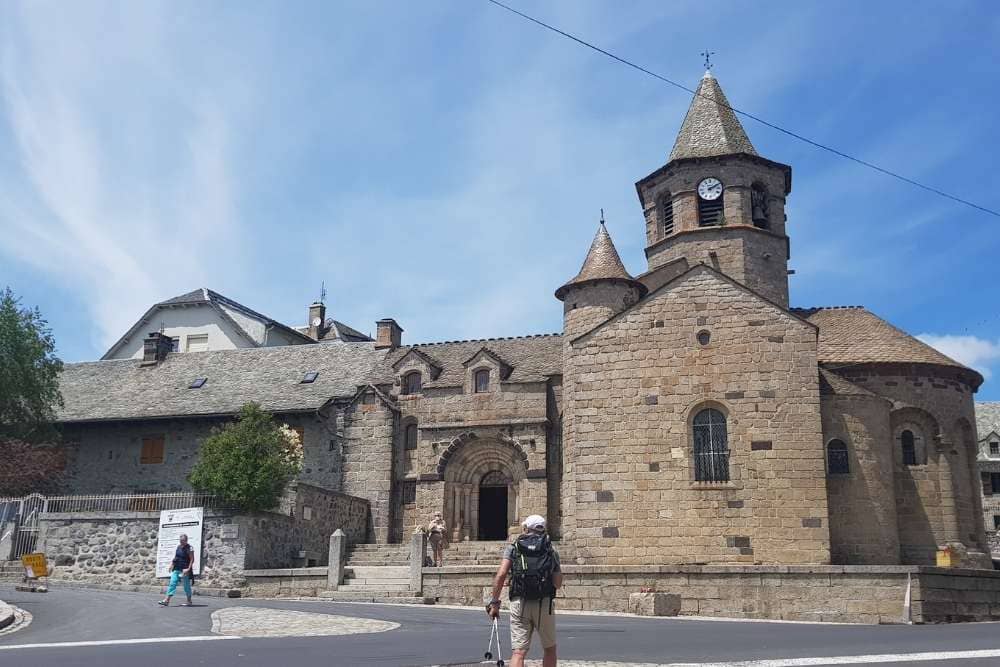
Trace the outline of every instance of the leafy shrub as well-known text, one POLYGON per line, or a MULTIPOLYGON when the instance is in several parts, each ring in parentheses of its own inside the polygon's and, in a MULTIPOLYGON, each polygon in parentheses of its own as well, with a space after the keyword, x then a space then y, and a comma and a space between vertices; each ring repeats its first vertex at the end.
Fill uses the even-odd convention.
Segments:
POLYGON ((220 496, 247 511, 270 510, 276 506, 287 483, 301 472, 303 457, 302 444, 297 433, 286 426, 277 424, 272 416, 255 403, 248 403, 242 407, 236 421, 216 429, 202 442, 198 460, 188 478, 194 489, 220 496))

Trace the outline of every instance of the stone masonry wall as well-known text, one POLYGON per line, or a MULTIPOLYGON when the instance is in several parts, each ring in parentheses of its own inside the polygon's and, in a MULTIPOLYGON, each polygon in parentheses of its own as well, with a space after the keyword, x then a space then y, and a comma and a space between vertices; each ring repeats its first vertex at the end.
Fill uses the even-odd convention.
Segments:
MULTIPOLYGON (((40 524, 39 548, 45 551, 53 566, 51 577, 57 580, 128 586, 155 586, 164 583, 155 574, 159 512, 94 513, 44 514, 40 524)), ((229 588, 241 585, 241 573, 244 568, 247 551, 246 535, 248 518, 238 518, 230 513, 206 511, 203 530, 202 573, 196 580, 196 585, 211 588, 229 588), (240 524, 239 538, 222 538, 221 526, 240 524)))
POLYGON ((647 245, 646 254, 651 270, 681 257, 686 258, 690 266, 703 262, 721 271, 782 306, 788 306, 788 279, 787 274, 788 242, 785 236, 784 196, 785 176, 780 167, 736 156, 677 163, 649 181, 641 182, 646 209, 647 245), (708 175, 722 180, 725 223, 722 227, 699 227, 697 184, 708 175), (766 232, 753 226, 750 207, 750 187, 755 182, 763 184, 768 190, 769 228, 766 232), (660 219, 662 198, 666 192, 671 192, 673 203, 674 233, 665 237, 660 219))
MULTIPOLYGON (((216 428, 226 423, 227 419, 168 419, 139 422, 122 422, 66 425, 64 429, 69 457, 65 484, 67 494, 152 493, 191 490, 187 477, 196 462, 201 442, 216 428), (164 459, 162 463, 148 464, 141 463, 142 439, 155 436, 164 438, 164 459)), ((304 457, 301 480, 337 490, 340 484, 339 452, 329 446, 332 436, 325 421, 313 415, 277 415, 276 420, 304 430, 304 457)))
MULTIPOLYGON (((229 588, 242 585, 242 572, 246 569, 288 567, 294 564, 300 551, 305 551, 320 564, 326 564, 329 551, 329 537, 338 528, 344 529, 350 543, 366 541, 368 501, 300 483, 291 487, 282 502, 286 511, 243 514, 233 511, 205 510, 202 540, 202 571, 197 583, 210 588, 229 588), (304 518, 308 506, 310 518, 304 518)), ((40 515, 39 548, 47 553, 55 567, 54 579, 133 586, 158 584, 155 574, 156 549, 160 512, 121 512, 51 513, 40 515)))
MULTIPOLYGON (((628 595, 646 587, 681 596, 681 615, 857 623, 898 623, 905 620, 904 605, 908 576, 912 585, 912 621, 922 623, 1000 620, 1000 572, 897 566, 749 566, 582 566, 564 565, 564 585, 555 601, 556 609, 627 612, 628 595)), ((423 569, 423 595, 442 603, 480 606, 489 597, 493 567, 448 567, 423 569)))
POLYGON ((343 408, 339 418, 343 420, 341 452, 343 459, 343 491, 350 495, 368 499, 370 503, 372 529, 370 538, 379 543, 388 543, 393 518, 392 505, 394 460, 398 446, 398 414, 378 397, 373 397, 373 402, 355 401, 343 408))
POLYGON ((575 515, 575 530, 566 532, 588 561, 603 564, 676 563, 829 563, 830 554, 824 452, 821 431, 815 329, 704 268, 696 269, 597 330, 572 342, 565 373, 566 472, 575 502, 566 505, 575 515), (694 481, 691 420, 705 406, 727 414, 731 481, 717 484, 694 481), (695 336, 704 329, 712 338, 702 346, 695 336))
POLYGON ((834 564, 899 564, 899 541, 893 480, 894 466, 889 415, 890 403, 876 396, 854 396, 823 396, 821 400, 824 444, 838 438, 847 445, 849 469, 847 474, 828 474, 827 485, 830 519, 831 559, 834 564))
POLYGON ((895 467, 897 508, 902 563, 933 564, 938 546, 950 543, 978 553, 968 564, 977 567, 989 567, 984 527, 978 519, 982 516, 981 483, 976 462, 975 420, 971 388, 947 370, 931 366, 871 365, 841 370, 851 381, 892 401, 893 452, 895 467), (923 457, 918 457, 918 465, 903 465, 900 434, 904 427, 916 431, 922 439, 923 457))

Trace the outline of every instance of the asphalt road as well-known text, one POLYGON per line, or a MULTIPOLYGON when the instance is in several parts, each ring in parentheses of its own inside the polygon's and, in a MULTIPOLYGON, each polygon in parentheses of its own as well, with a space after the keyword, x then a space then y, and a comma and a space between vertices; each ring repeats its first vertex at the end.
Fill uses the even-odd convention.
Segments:
MULTIPOLYGON (((16 593, 11 586, 0 585, 0 598, 33 614, 33 623, 20 631, 0 636, 0 665, 63 667, 78 665, 118 667, 146 667, 187 665, 293 667, 317 665, 352 667, 359 665, 395 667, 464 664, 481 659, 490 631, 484 612, 474 610, 318 602, 197 598, 194 608, 158 608, 156 595, 55 587, 47 594, 16 593), (323 637, 246 638, 212 641, 176 641, 211 636, 211 612, 230 606, 255 606, 387 620, 402 624, 400 628, 381 633, 323 637), (39 643, 94 642, 162 637, 159 643, 10 648, 39 643)), ((865 626, 659 619, 559 614, 559 658, 592 661, 664 663, 699 663, 840 656, 929 653, 992 649, 996 654, 986 658, 894 662, 898 665, 966 667, 1000 666, 1000 624, 964 624, 929 626, 865 626)), ((505 622, 504 645, 509 648, 505 622)), ((541 657, 537 646, 530 655, 541 657)), ((816 666, 835 663, 811 662, 816 666)))

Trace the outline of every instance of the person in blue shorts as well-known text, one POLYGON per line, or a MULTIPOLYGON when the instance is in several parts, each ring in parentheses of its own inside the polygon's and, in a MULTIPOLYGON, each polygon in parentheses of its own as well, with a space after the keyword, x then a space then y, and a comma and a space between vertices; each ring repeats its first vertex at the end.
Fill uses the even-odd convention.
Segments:
POLYGON ((194 550, 188 542, 187 534, 180 534, 179 539, 179 545, 176 550, 171 564, 170 581, 166 593, 166 597, 158 602, 159 605, 166 607, 175 593, 178 583, 182 581, 187 600, 182 606, 188 607, 192 606, 192 588, 191 583, 195 561, 194 550))

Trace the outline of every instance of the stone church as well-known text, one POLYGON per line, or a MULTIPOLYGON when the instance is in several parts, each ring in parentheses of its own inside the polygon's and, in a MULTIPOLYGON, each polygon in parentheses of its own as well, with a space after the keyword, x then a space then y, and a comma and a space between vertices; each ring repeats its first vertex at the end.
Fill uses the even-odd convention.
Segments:
MULTIPOLYGON (((183 490, 203 436, 253 400, 302 433, 307 454, 302 480, 371 501, 371 542, 401 542, 434 511, 442 511, 454 540, 503 540, 529 512, 547 515, 554 534, 581 564, 930 564, 945 546, 966 566, 989 567, 980 494, 973 396, 984 378, 860 307, 791 308, 788 287, 790 246, 784 205, 791 189, 791 167, 759 156, 711 73, 705 73, 665 165, 635 183, 644 219, 648 269, 635 277, 626 270, 602 222, 578 274, 554 291, 565 312, 562 334, 404 345, 398 322, 379 320, 374 341, 360 334, 300 344, 178 352, 176 340, 147 328, 142 356, 67 365, 61 381, 66 404, 59 417, 71 446, 66 482, 74 493, 183 490)), ((310 321, 326 322, 322 304, 314 304, 310 321)))

